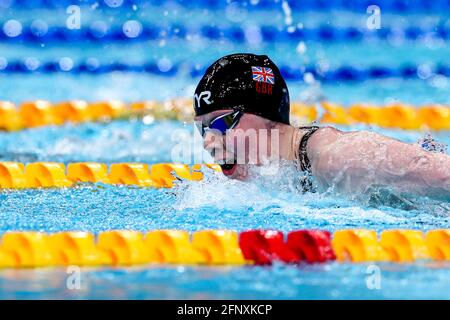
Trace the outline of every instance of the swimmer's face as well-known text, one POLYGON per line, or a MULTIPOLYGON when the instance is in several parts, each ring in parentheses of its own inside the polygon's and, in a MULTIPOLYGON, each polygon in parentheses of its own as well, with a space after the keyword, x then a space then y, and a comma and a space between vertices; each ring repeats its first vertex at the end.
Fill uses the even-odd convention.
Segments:
MULTIPOLYGON (((222 164, 226 163, 226 167, 222 167, 222 171, 227 177, 243 180, 248 177, 248 165, 260 165, 261 161, 258 150, 261 148, 260 143, 266 143, 264 139, 259 140, 259 135, 263 132, 259 129, 269 129, 271 121, 270 121, 254 114, 244 113, 237 124, 234 128, 226 131, 226 134, 222 134, 219 130, 212 129, 206 130, 203 136, 204 142, 204 147, 211 155, 216 163, 222 164)), ((213 120, 222 115, 227 114, 234 111, 229 109, 219 110, 194 118, 197 124, 202 124, 208 127, 213 120)), ((269 149, 266 144, 264 151, 269 149)))

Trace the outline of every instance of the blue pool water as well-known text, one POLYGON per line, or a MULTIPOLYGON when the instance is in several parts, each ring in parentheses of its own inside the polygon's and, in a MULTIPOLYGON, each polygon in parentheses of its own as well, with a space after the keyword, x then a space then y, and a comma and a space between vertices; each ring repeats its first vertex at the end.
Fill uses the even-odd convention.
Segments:
MULTIPOLYGON (((33 230, 49 232, 80 230, 99 232, 112 229, 129 229, 143 231, 158 229, 179 229, 191 231, 206 229, 229 229, 239 231, 256 228, 275 229, 285 231, 307 228, 328 230, 332 231, 347 228, 366 228, 381 231, 386 229, 403 228, 426 230, 450 227, 450 202, 425 199, 411 199, 416 208, 409 210, 387 206, 372 206, 363 200, 343 199, 332 194, 301 194, 288 188, 289 179, 281 173, 269 185, 258 182, 246 183, 228 180, 220 175, 207 172, 207 180, 200 182, 183 182, 174 189, 153 189, 130 187, 116 187, 105 185, 85 186, 69 189, 6 191, 0 192, 0 234, 10 230, 33 230)), ((320 266, 226 267, 142 267, 107 269, 87 269, 82 272, 82 289, 70 291, 65 285, 68 275, 64 269, 20 270, 0 271, 1 298, 251 298, 449 298, 450 270, 448 265, 425 262, 417 265, 381 264, 382 286, 380 290, 367 289, 368 264, 356 265, 334 263, 320 266)), ((170 161, 170 151, 176 141, 170 142, 171 131, 182 128, 182 124, 175 122, 158 122, 146 125, 141 122, 116 121, 110 124, 91 124, 35 129, 13 133, 1 133, 0 148, 3 160, 37 161, 46 160, 65 162, 91 160, 109 163, 121 161, 139 161, 150 163, 170 161)), ((415 142, 420 136, 419 132, 377 130, 409 142, 415 142)), ((436 137, 444 142, 450 143, 447 135, 441 133, 436 137)))
MULTIPOLYGON (((112 229, 128 229, 144 231, 159 229, 179 229, 191 231, 206 229, 229 229, 239 231, 256 228, 275 229, 287 232, 297 229, 322 229, 332 231, 348 228, 365 228, 377 230, 404 228, 427 230, 450 227, 450 201, 421 198, 401 199, 397 202, 375 203, 363 196, 348 198, 332 193, 300 193, 290 186, 290 170, 286 168, 268 181, 236 182, 208 171, 203 182, 182 182, 174 189, 155 189, 101 185, 85 185, 68 189, 0 191, 0 234, 12 230, 28 230, 50 232, 82 230, 96 233, 112 229)), ((179 298, 192 299, 222 298, 249 299, 255 298, 320 299, 406 299, 450 299, 450 264, 426 261, 415 264, 374 264, 380 268, 381 289, 368 289, 372 264, 276 265, 269 267, 205 267, 143 266, 127 268, 82 269, 82 287, 72 291, 65 285, 69 275, 64 268, 27 270, 0 270, 0 299, 96 298, 103 299, 179 298)), ((75 62, 93 57, 106 63, 125 61, 140 63, 150 60, 180 65, 187 63, 209 64, 219 56, 238 51, 265 52, 279 64, 297 66, 321 63, 335 68, 343 65, 396 67, 403 64, 419 65, 424 70, 419 77, 407 80, 399 78, 349 82, 321 82, 288 81, 292 100, 324 98, 341 103, 368 102, 381 104, 398 101, 419 105, 429 103, 450 103, 450 84, 446 77, 427 73, 427 68, 446 61, 450 48, 448 41, 424 37, 418 40, 374 39, 349 42, 305 40, 306 51, 299 52, 299 41, 268 42, 264 41, 236 42, 229 39, 213 40, 194 36, 193 40, 165 37, 156 40, 121 42, 67 42, 31 43, 21 40, 0 40, 0 58, 20 60, 33 58, 48 62, 68 56, 75 62)), ((192 124, 169 121, 122 121, 105 124, 95 123, 30 129, 12 133, 0 132, 0 161, 56 161, 66 163, 78 161, 159 163, 172 161, 171 153, 175 145, 190 143, 189 137, 178 138, 172 134, 179 129, 193 130, 192 124)), ((0 99, 19 103, 26 100, 46 99, 54 102, 71 99, 101 100, 116 99, 131 101, 191 96, 197 80, 182 69, 173 76, 131 72, 118 72, 95 74, 68 72, 44 73, 0 72, 0 99)), ((137 19, 145 23, 196 25, 212 24, 218 15, 224 15, 222 26, 271 24, 286 29, 286 12, 280 6, 267 11, 234 5, 227 9, 193 9, 183 16, 185 8, 172 3, 158 8, 86 9, 83 22, 86 26, 99 19, 118 26, 127 20, 137 19), (234 13, 238 8, 244 17, 237 19, 234 13)), ((357 11, 292 12, 293 24, 302 23, 307 27, 330 25, 336 28, 364 26, 366 13, 357 11)), ((26 25, 38 18, 52 25, 65 26, 66 10, 5 8, 0 6, 0 25, 12 18, 26 25)), ((438 11, 425 14, 418 12, 401 15, 388 11, 383 18, 383 26, 391 28, 411 25, 417 20, 427 27, 446 22, 446 16, 438 11)), ((412 144, 422 137, 425 132, 382 129, 359 125, 339 128, 346 130, 372 130, 412 144)), ((432 132, 437 140, 450 146, 450 131, 432 132)), ((194 152, 203 153, 198 145, 194 152)))

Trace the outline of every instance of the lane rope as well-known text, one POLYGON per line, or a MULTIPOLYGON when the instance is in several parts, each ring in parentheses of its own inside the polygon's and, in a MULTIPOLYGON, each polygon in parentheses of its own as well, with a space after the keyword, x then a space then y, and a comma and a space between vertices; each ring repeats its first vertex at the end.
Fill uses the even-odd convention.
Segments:
POLYGON ((132 185, 140 187, 163 188, 171 188, 180 180, 201 181, 204 177, 203 170, 209 170, 220 173, 221 169, 218 164, 196 164, 192 165, 172 163, 161 163, 149 165, 145 163, 114 163, 108 167, 105 163, 87 162, 70 163, 66 165, 62 163, 52 162, 38 162, 25 164, 18 162, 0 162, 0 189, 50 188, 59 188, 70 187, 88 183, 98 183, 118 185, 132 185))
POLYGON ((412 263, 418 261, 439 261, 443 263, 450 261, 450 229, 432 230, 425 234, 419 230, 387 230, 378 235, 375 230, 351 229, 333 232, 318 230, 297 230, 286 233, 275 230, 251 230, 240 232, 225 230, 209 230, 197 231, 190 234, 186 231, 176 230, 155 230, 144 233, 130 230, 116 230, 101 232, 97 236, 92 233, 79 231, 71 231, 48 234, 39 232, 17 231, 6 232, 0 239, 0 268, 31 268, 75 265, 82 266, 127 266, 143 264, 207 265, 270 265, 275 262, 291 264, 308 263, 326 263, 335 261, 347 263, 380 262, 412 263))
MULTIPOLYGON (((4 4, 5 8, 19 8, 36 9, 40 8, 59 9, 64 9, 71 5, 79 5, 82 7, 99 7, 104 10, 106 9, 115 10, 119 8, 125 9, 133 9, 135 6, 140 9, 149 9, 149 6, 163 6, 164 0, 124 0, 123 3, 118 5, 112 1, 80 0, 29 0, 27 1, 17 1, 7 2, 4 4)), ((425 13, 435 12, 439 13, 450 10, 450 4, 447 0, 421 1, 395 0, 379 0, 375 3, 381 7, 383 11, 400 13, 409 12, 419 13, 427 12, 425 13)), ((345 10, 357 12, 364 12, 368 5, 373 4, 365 0, 356 0, 348 1, 312 0, 294 1, 287 1, 291 9, 295 11, 318 11, 322 12, 326 10, 345 10)), ((185 8, 200 9, 207 7, 211 10, 225 9, 229 3, 221 0, 172 0, 177 5, 185 8)), ((260 0, 249 3, 245 2, 241 7, 250 12, 261 10, 281 10, 281 5, 280 1, 268 0, 260 0)))
MULTIPOLYGON (((134 43, 147 41, 169 39, 175 40, 179 39, 188 40, 199 37, 211 40, 226 40, 239 43, 249 42, 247 35, 248 31, 244 26, 217 26, 209 25, 187 26, 180 23, 174 23, 167 26, 145 23, 141 23, 138 34, 128 32, 126 25, 109 25, 105 22, 94 21, 89 26, 73 30, 60 26, 50 26, 44 21, 39 21, 39 24, 23 25, 20 33, 10 33, 6 27, 0 34, 0 40, 9 43, 31 43, 44 44, 52 43, 63 44, 68 42, 73 43, 87 42, 105 44, 125 41, 134 43)), ((372 30, 365 28, 351 26, 347 27, 338 27, 330 25, 322 25, 312 28, 297 28, 293 29, 271 25, 262 25, 252 26, 252 31, 259 33, 262 42, 272 43, 277 42, 323 41, 332 42, 364 41, 373 39, 388 40, 392 39, 401 40, 450 40, 450 26, 441 23, 422 27, 417 26, 395 27, 385 26, 378 30, 372 30)))
MULTIPOLYGON (((10 60, 0 57, 0 74, 28 74, 43 73, 50 74, 54 73, 89 74, 96 75, 117 72, 145 73, 168 77, 181 76, 188 76, 194 78, 200 78, 206 69, 204 66, 186 61, 174 62, 162 60, 134 64, 121 62, 103 63, 96 58, 89 58, 84 61, 75 61, 68 56, 54 61, 41 61, 36 58, 29 58, 22 60, 10 60)), ((325 67, 321 65, 309 66, 296 66, 280 65, 280 71, 284 78, 290 81, 304 81, 305 76, 311 77, 322 82, 359 82, 367 80, 384 79, 424 79, 423 70, 425 66, 429 75, 450 77, 450 66, 444 63, 440 63, 433 65, 419 65, 406 63, 397 67, 377 65, 366 67, 362 67, 350 65, 344 65, 334 68, 325 67)))
MULTIPOLYGON (((18 107, 10 102, 0 100, 0 130, 12 131, 30 128, 52 125, 62 125, 66 123, 76 123, 106 121, 117 119, 141 118, 149 120, 170 120, 193 121, 192 99, 186 98, 176 98, 165 101, 146 101, 126 103, 121 101, 105 101, 89 102, 78 100, 55 103, 40 100, 25 102, 18 107)), ((434 104, 415 106, 403 103, 394 103, 382 106, 373 104, 357 103, 347 106, 323 100, 318 103, 291 102, 291 116, 294 123, 307 124, 314 121, 326 124, 348 125, 359 124, 373 125, 385 128, 395 128, 413 130, 450 130, 450 106, 446 105, 434 104)))

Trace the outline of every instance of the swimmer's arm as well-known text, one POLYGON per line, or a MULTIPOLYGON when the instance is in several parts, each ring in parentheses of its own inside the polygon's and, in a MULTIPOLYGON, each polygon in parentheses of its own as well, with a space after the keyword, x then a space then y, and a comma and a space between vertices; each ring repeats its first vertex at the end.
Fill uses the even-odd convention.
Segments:
POLYGON ((380 169, 381 178, 389 182, 393 185, 397 185, 406 191, 412 191, 424 195, 450 195, 450 155, 434 152, 425 151, 417 144, 409 144, 393 139, 381 136, 380 141, 385 141, 388 148, 388 156, 382 162, 383 168, 380 169))
POLYGON ((311 137, 311 161, 313 169, 319 180, 329 185, 339 184, 351 190, 363 190, 371 185, 382 185, 391 186, 406 192, 412 192, 425 195, 450 195, 450 156, 446 154, 425 151, 417 145, 405 143, 376 133, 364 131, 345 133, 332 128, 325 128, 318 131, 316 137, 311 137))

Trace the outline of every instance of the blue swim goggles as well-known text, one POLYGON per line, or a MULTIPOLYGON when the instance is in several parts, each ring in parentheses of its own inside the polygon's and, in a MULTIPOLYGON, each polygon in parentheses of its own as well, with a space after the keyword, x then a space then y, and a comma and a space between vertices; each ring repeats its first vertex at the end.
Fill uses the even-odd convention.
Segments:
POLYGON ((241 117, 242 117, 243 113, 242 111, 231 111, 233 112, 226 113, 219 116, 211 120, 211 121, 208 126, 201 124, 201 128, 200 133, 201 131, 202 136, 204 136, 207 130, 217 130, 223 135, 225 134, 227 129, 232 129, 238 124, 241 117))

